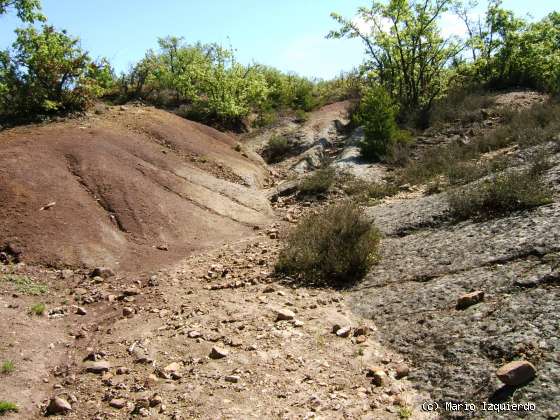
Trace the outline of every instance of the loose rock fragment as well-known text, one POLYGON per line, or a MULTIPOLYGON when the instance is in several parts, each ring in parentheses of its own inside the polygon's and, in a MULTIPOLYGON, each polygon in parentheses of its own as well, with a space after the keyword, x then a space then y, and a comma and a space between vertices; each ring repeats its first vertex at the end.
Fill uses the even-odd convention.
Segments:
POLYGON ((290 320, 294 319, 295 315, 295 313, 290 310, 281 308, 283 309, 281 309, 276 310, 277 317, 275 321, 290 320))
POLYGON ((397 379, 401 379, 409 375, 410 370, 408 365, 407 365, 403 363, 398 365, 397 365, 395 369, 395 378, 397 379))
POLYGON ((110 406, 117 409, 121 409, 125 407, 126 407, 127 403, 125 399, 111 399, 109 403, 110 406))
POLYGON ((387 375, 382 367, 372 367, 370 368, 369 368, 366 376, 372 378, 372 383, 376 385, 377 386, 382 386, 386 385, 387 381, 387 375))
POLYGON ((343 338, 349 337, 351 331, 351 327, 350 326, 346 326, 341 328, 340 328, 336 331, 336 335, 343 338))
POLYGON ((99 361, 87 364, 86 369, 87 372, 99 374, 109 371, 111 367, 110 363, 102 360, 103 361, 99 361))
POLYGON ((473 291, 475 292, 468 293, 461 296, 458 300, 456 305, 456 309, 463 310, 482 301, 484 298, 484 291, 473 291))
POLYGON ((132 308, 128 307, 124 307, 123 310, 123 316, 128 317, 132 317, 134 314, 134 310, 132 308))
POLYGON ((71 405, 64 399, 60 397, 53 397, 50 401, 46 411, 48 415, 66 414, 68 412, 72 410, 71 405))
POLYGON ((93 278, 98 276, 103 278, 106 279, 114 276, 115 274, 110 268, 104 267, 95 267, 90 274, 90 277, 93 278))
POLYGON ((228 356, 228 351, 219 347, 215 346, 216 347, 212 347, 209 357, 212 359, 219 359, 224 358, 228 356))
POLYGON ((527 361, 521 360, 511 362, 499 368, 496 373, 498 377, 504 384, 512 386, 518 386, 530 382, 536 375, 536 370, 533 364, 527 361))

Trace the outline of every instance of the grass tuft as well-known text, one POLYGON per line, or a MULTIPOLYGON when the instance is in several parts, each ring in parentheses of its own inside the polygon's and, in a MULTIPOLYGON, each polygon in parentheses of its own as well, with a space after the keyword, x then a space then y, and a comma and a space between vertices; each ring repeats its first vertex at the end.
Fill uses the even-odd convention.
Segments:
POLYGON ((0 400, 0 415, 4 415, 5 413, 12 412, 18 412, 19 410, 18 406, 14 403, 6 401, 0 400))
POLYGON ((0 370, 2 374, 8 374, 12 373, 15 369, 15 367, 14 363, 10 360, 7 360, 3 362, 1 367, 0 370))
POLYGON ((40 303, 33 305, 30 309, 30 313, 33 315, 41 316, 42 315, 45 313, 46 308, 45 304, 41 303, 40 303))

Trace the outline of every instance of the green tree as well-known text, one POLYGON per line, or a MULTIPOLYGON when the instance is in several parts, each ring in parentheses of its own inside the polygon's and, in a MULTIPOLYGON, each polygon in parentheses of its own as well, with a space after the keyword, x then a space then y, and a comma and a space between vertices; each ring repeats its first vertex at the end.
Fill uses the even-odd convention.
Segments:
POLYGON ((367 69, 373 72, 375 79, 398 101, 401 111, 407 114, 413 111, 425 112, 430 109, 434 100, 445 92, 446 86, 447 67, 464 47, 454 38, 443 38, 437 21, 451 6, 452 0, 391 0, 386 3, 374 1, 371 7, 362 7, 358 9, 358 18, 367 24, 370 30, 366 31, 355 20, 347 19, 336 13, 331 15, 340 25, 340 29, 329 32, 328 38, 341 38, 345 37, 361 39, 366 47, 367 59, 364 64, 367 69))
POLYGON ((96 97, 102 95, 112 82, 112 70, 105 59, 95 64, 86 52, 81 49, 78 39, 70 36, 64 31, 58 32, 51 26, 44 25, 41 31, 31 27, 16 30, 17 36, 11 51, 4 51, 0 56, 0 89, 5 93, 0 100, 0 109, 3 115, 27 116, 37 114, 41 115, 82 110, 88 106, 96 97))
POLYGON ((222 47, 217 44, 186 44, 181 38, 167 37, 159 40, 159 51, 149 51, 143 60, 134 68, 132 73, 127 79, 137 85, 133 89, 138 95, 161 105, 175 107, 181 105, 187 105, 187 116, 208 122, 217 122, 223 125, 236 125, 254 109, 260 107, 267 99, 268 89, 265 77, 257 66, 244 66, 237 62, 233 51, 222 47))
POLYGON ((531 23, 519 18, 512 11, 502 8, 502 0, 490 0, 485 15, 476 21, 469 17, 473 7, 477 7, 477 2, 455 6, 454 11, 464 21, 468 35, 466 43, 471 50, 472 60, 469 66, 464 66, 461 70, 468 74, 472 82, 496 88, 505 88, 515 86, 523 86, 556 92, 560 91, 560 13, 553 12, 539 22, 531 23))
POLYGON ((398 130, 395 119, 397 109, 387 92, 383 87, 373 87, 366 90, 362 97, 357 111, 354 117, 356 123, 364 126, 364 140, 359 143, 360 151, 363 157, 369 160, 381 160, 391 154, 392 149, 398 130))
POLYGON ((41 4, 40 0, 0 0, 0 16, 7 13, 11 10, 15 10, 17 15, 22 21, 27 22, 34 22, 35 20, 44 21, 46 20, 44 16, 40 13, 41 8, 41 4))

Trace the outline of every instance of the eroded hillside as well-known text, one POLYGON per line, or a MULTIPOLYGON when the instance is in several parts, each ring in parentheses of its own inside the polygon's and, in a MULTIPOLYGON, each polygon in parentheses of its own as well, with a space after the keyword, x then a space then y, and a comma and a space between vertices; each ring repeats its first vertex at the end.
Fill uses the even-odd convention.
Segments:
POLYGON ((81 120, 6 130, 0 134, 0 197, 1 203, 0 247, 12 246, 25 261, 53 265, 104 265, 125 270, 158 265, 165 261, 173 261, 189 252, 238 237, 270 221, 272 214, 268 201, 258 192, 266 183, 267 172, 258 156, 235 150, 236 140, 218 131, 153 108, 128 106, 111 108, 81 120))

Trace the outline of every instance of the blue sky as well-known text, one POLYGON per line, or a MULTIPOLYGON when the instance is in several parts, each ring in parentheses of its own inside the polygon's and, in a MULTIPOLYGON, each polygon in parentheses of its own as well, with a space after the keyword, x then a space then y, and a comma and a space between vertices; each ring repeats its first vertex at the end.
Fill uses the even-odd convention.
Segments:
MULTIPOLYGON (((51 24, 81 38, 83 47, 89 51, 93 57, 107 56, 118 71, 126 70, 130 64, 142 57, 147 49, 156 47, 158 37, 169 35, 183 36, 187 41, 217 42, 235 47, 240 61, 247 63, 254 61, 311 77, 331 78, 360 64, 363 56, 363 48, 358 40, 327 40, 323 37, 336 26, 329 15, 332 10, 351 18, 359 6, 370 4, 367 0, 162 0, 105 0, 87 1, 65 0, 43 0, 43 9, 51 24)), ((529 13, 535 18, 540 18, 555 9, 555 0, 504 0, 504 7, 512 9, 522 16, 529 13)), ((0 49, 9 46, 14 38, 12 30, 20 24, 13 15, 0 17, 0 49)), ((460 25, 452 18, 446 18, 442 23, 446 32, 460 32, 460 25)))

